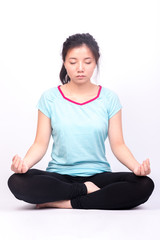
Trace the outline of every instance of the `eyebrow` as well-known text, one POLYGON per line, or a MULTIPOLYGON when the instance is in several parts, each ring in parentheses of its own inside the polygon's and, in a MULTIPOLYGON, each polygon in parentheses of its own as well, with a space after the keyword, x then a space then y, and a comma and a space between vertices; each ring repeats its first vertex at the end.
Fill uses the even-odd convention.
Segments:
MULTIPOLYGON (((85 57, 87 58, 84 58, 85 60, 90 59, 94 59, 90 57, 85 57)), ((77 58, 71 57, 72 58, 68 58, 70 59, 77 60, 77 58)))

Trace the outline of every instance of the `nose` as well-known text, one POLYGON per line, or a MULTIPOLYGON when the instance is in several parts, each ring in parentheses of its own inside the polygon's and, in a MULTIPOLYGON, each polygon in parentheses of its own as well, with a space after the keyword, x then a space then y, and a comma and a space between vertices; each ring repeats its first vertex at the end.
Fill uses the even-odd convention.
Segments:
POLYGON ((82 62, 80 62, 79 61, 78 66, 77 68, 78 72, 83 72, 84 70, 84 66, 82 62))

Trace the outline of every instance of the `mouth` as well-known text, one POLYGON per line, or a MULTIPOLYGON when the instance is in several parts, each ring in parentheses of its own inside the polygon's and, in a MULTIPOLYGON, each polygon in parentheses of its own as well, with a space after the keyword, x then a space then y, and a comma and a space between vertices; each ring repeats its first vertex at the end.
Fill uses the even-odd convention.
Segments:
POLYGON ((84 75, 78 75, 75 77, 80 78, 84 78, 86 76, 84 75))

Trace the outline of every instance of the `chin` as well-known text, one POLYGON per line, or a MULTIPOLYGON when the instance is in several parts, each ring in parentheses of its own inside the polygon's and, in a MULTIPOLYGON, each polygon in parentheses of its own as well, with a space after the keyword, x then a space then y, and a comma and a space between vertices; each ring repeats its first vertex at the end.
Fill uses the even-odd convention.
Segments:
POLYGON ((77 78, 73 80, 70 80, 76 84, 82 84, 90 82, 90 79, 89 78, 85 78, 77 79, 77 78))

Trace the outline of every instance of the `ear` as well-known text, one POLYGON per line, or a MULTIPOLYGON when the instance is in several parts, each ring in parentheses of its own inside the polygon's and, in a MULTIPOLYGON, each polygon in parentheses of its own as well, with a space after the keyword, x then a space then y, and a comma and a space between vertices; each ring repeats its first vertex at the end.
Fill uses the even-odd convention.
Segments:
POLYGON ((63 71, 66 71, 67 74, 66 64, 67 63, 63 62, 63 71))
POLYGON ((66 64, 64 60, 63 63, 63 64, 66 70, 66 64))

